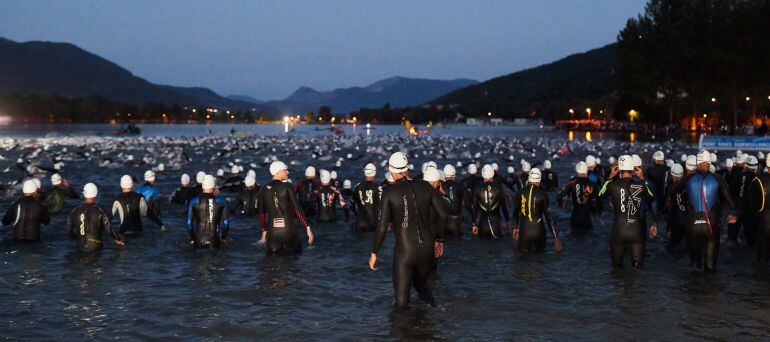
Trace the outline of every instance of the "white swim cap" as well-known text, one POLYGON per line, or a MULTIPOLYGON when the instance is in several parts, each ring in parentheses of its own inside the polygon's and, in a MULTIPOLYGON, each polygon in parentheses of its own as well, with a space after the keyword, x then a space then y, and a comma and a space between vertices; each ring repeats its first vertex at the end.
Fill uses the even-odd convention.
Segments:
POLYGON ((210 175, 206 175, 202 184, 202 188, 207 190, 210 189, 214 189, 214 188, 216 184, 216 180, 214 176, 210 175))
POLYGON ((674 164, 671 169, 671 174, 674 176, 678 177, 682 177, 684 171, 681 165, 682 164, 674 164))
POLYGON ((697 162, 696 156, 692 155, 688 155, 686 158, 685 166, 687 170, 692 171, 696 170, 697 162))
POLYGON ((494 170, 492 166, 488 164, 487 164, 483 166, 482 171, 482 177, 485 179, 490 179, 494 177, 494 170))
POLYGON ((343 181, 343 189, 351 189, 352 185, 350 180, 347 179, 343 181))
POLYGON ((527 173, 531 170, 531 166, 528 162, 524 162, 522 166, 522 171, 527 173))
POLYGON ((133 181, 130 175, 123 175, 120 179, 120 187, 123 189, 128 189, 132 187, 133 185, 133 181))
POLYGON ((196 175, 196 181, 198 184, 202 184, 206 175, 206 173, 202 171, 198 171, 196 175))
POLYGON ((747 155, 742 153, 736 157, 735 163, 738 164, 745 164, 747 160, 747 155))
POLYGON ((515 173, 515 168, 513 166, 509 166, 507 169, 508 173, 511 174, 515 173))
POLYGON ((283 170, 287 170, 287 165, 280 161, 274 161, 270 164, 269 168, 270 174, 274 176, 275 175, 279 172, 283 170))
POLYGON ((256 179, 256 172, 254 170, 250 169, 247 173, 247 177, 250 177, 256 179))
POLYGON ((216 174, 219 178, 220 177, 224 176, 225 173, 223 169, 221 169, 221 168, 217 170, 216 174))
POLYGON ((182 185, 186 185, 190 183, 190 176, 186 173, 182 175, 180 181, 182 185))
POLYGON ((661 151, 655 151, 653 155, 653 160, 656 161, 663 161, 665 158, 665 156, 663 152, 661 151))
POLYGON ((97 186, 93 183, 88 183, 84 186, 83 191, 83 196, 88 199, 89 198, 94 198, 98 195, 98 190, 97 186))
POLYGON ((596 159, 595 157, 596 165, 600 165, 601 163, 601 159, 597 157, 596 159))
POLYGON ((248 187, 254 186, 256 182, 255 178, 250 176, 247 176, 244 181, 245 186, 248 187))
POLYGON ((325 170, 321 170, 320 173, 320 179, 321 183, 326 185, 330 183, 331 177, 330 173, 329 172, 325 170))
POLYGON ((159 163, 161 164, 158 164, 157 169, 159 172, 163 172, 165 169, 165 165, 163 163, 159 163))
POLYGON ((716 153, 711 153, 710 156, 710 162, 712 163, 716 163, 718 161, 716 153))
MULTIPOLYGON (((729 168, 731 168, 735 165, 734 164, 733 158, 727 158, 725 162, 725 166, 729 168)), ((767 159, 770 160, 770 158, 767 159)))
POLYGON ((389 158, 388 163, 389 171, 392 173, 400 173, 405 172, 409 169, 409 165, 407 157, 403 153, 399 152, 394 152, 389 158))
POLYGON ((588 170, 586 162, 580 161, 577 163, 576 162, 575 170, 577 174, 587 174, 588 170))
POLYGON ((619 169, 622 171, 633 171, 634 169, 634 162, 632 157, 628 155, 623 155, 618 158, 619 169))
POLYGON ((29 179, 30 180, 26 180, 23 184, 23 193, 26 194, 30 194, 35 193, 38 189, 37 185, 36 184, 33 180, 29 179))
POLYGON ((331 171, 330 174, 331 179, 337 180, 338 176, 336 171, 331 171))
POLYGON ((528 181, 530 183, 539 183, 541 179, 541 172, 538 168, 534 168, 529 172, 528 181))
POLYGON ((497 163, 492 163, 491 165, 494 171, 498 171, 499 167, 497 163))
POLYGON ((427 181, 428 182, 435 182, 440 180, 440 175, 437 168, 433 167, 428 167, 423 175, 423 180, 427 181))
POLYGON ((235 165, 231 167, 231 173, 233 174, 237 174, 241 171, 240 170, 239 166, 235 165))
POLYGON ((389 172, 385 173, 385 175, 386 180, 390 183, 393 183, 395 181, 392 175, 392 173, 389 172))
POLYGON ((609 163, 611 164, 615 164, 616 161, 614 157, 612 156, 610 156, 609 159, 609 163))
POLYGON ((680 158, 682 162, 686 162, 686 161, 688 157, 688 155, 684 154, 682 154, 680 158))
POLYGON ((316 169, 312 166, 308 166, 305 171, 305 176, 308 177, 315 177, 316 175, 316 169))
POLYGON ((42 188, 42 184, 40 180, 41 179, 35 178, 30 179, 33 181, 37 188, 37 189, 41 189, 42 188))
POLYGON ((149 170, 145 172, 144 176, 144 180, 150 182, 154 181, 156 177, 154 172, 150 170, 149 170))
POLYGON ((375 165, 371 163, 370 163, 366 165, 364 169, 364 175, 367 177, 372 177, 376 176, 376 170, 377 170, 375 165))
POLYGON ((590 155, 589 154, 586 158, 585 162, 588 167, 592 167, 596 165, 596 160, 594 156, 590 155))
POLYGON ((697 164, 706 163, 710 163, 711 161, 711 153, 706 150, 701 150, 697 153, 696 158, 696 162, 697 164))
POLYGON ((443 172, 446 178, 456 177, 456 171, 455 167, 450 164, 448 164, 444 166, 443 172))
POLYGON ((631 156, 632 158, 634 167, 641 167, 642 165, 642 159, 636 154, 635 154, 631 156))
POLYGON ((468 170, 467 170, 469 174, 474 175, 477 173, 477 168, 476 164, 473 163, 468 165, 468 170))
POLYGON ((545 160, 543 163, 544 170, 545 169, 551 169, 552 166, 550 160, 545 160))
POLYGON ((749 169, 756 170, 758 167, 758 160, 755 156, 751 155, 750 154, 747 158, 747 166, 749 169))
POLYGON ((52 185, 57 185, 61 183, 62 179, 62 177, 57 173, 56 173, 52 175, 50 180, 51 180, 52 185))

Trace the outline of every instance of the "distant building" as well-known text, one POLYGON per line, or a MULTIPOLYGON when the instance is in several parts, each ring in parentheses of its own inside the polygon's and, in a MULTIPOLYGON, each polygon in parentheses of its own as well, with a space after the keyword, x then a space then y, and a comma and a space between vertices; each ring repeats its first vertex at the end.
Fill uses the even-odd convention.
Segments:
POLYGON ((466 123, 468 125, 481 125, 482 123, 482 121, 477 118, 467 118, 466 123))
POLYGON ((502 118, 491 118, 490 120, 490 124, 494 126, 498 126, 504 123, 502 118))

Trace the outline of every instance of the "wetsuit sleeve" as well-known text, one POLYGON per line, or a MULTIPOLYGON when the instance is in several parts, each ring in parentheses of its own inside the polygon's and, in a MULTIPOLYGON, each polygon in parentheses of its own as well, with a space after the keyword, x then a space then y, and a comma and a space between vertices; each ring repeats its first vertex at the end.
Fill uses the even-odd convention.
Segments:
POLYGON ((654 195, 654 188, 652 188, 647 180, 644 181, 644 195, 647 199, 648 205, 653 209, 649 211, 653 223, 657 224, 658 220, 656 206, 657 208, 657 204, 656 199, 654 195))
POLYGON ((559 184, 558 178, 558 174, 556 172, 552 172, 553 178, 553 186, 556 188, 558 188, 559 184))
POLYGON ((17 210, 18 203, 14 202, 8 209, 2 220, 2 224, 5 225, 9 225, 14 222, 17 210))
POLYGON ((196 199, 192 199, 188 205, 187 216, 187 229, 191 236, 192 239, 193 237, 193 207, 197 201, 196 199))
POLYGON ((376 230, 374 236, 374 242, 373 246, 372 253, 377 254, 385 238, 387 231, 388 224, 391 220, 392 216, 391 211, 392 210, 390 202, 387 198, 387 193, 383 199, 381 207, 381 216, 379 221, 378 221, 376 230))
POLYGON ((557 203, 561 208, 563 205, 563 199, 566 195, 570 193, 571 190, 574 186, 575 182, 574 180, 569 182, 564 186, 564 187, 561 192, 559 192, 556 198, 557 202, 557 203))
POLYGON ((308 222, 302 210, 297 201, 296 197, 289 191, 290 187, 286 187, 288 194, 287 192, 287 197, 290 198, 293 209, 296 216, 301 222, 305 228, 309 226, 308 222))
POLYGON ((257 212, 259 215, 259 222, 261 226, 261 231, 266 231, 267 229, 267 225, 266 218, 264 201, 263 198, 266 190, 265 186, 259 190, 257 205, 257 212))
POLYGON ((335 196, 337 196, 339 203, 341 207, 345 207, 346 205, 346 203, 343 197, 339 191, 337 190, 335 190, 335 196))
POLYGON ((221 234, 220 232, 221 239, 226 239, 229 231, 230 224, 230 220, 227 206, 227 202, 224 198, 220 197, 217 197, 217 201, 222 204, 222 225, 221 234))
POLYGON ((603 184, 597 195, 597 198, 602 199, 606 198, 609 194, 609 186, 612 181, 613 180, 608 180, 603 183, 603 184))
POLYGON ((546 222, 550 228, 554 238, 558 238, 558 234, 557 234, 555 225, 554 224, 550 210, 549 201, 548 195, 544 193, 544 197, 542 206, 544 210, 543 214, 545 217, 546 222))
POLYGON ((736 204, 732 196, 725 180, 721 177, 714 177, 717 181, 718 185, 718 191, 720 199, 725 203, 730 210, 736 209, 736 204))
POLYGON ((43 214, 42 213, 42 217, 41 222, 46 225, 50 224, 51 219, 50 214, 47 207, 45 205, 41 205, 43 214))
POLYGON ((70 239, 74 238, 72 231, 74 225, 73 222, 73 218, 75 215, 75 210, 73 210, 67 220, 67 222, 65 228, 65 232, 66 238, 70 239))
POLYGON ((103 230, 108 232, 115 240, 123 240, 123 237, 112 229, 110 219, 107 214, 102 212, 100 219, 100 224, 103 230))
POLYGON ((471 192, 472 213, 471 214, 472 224, 475 225, 477 224, 478 212, 478 196, 474 190, 473 192, 471 192))
POLYGON ((158 216, 156 211, 152 210, 146 210, 148 209, 146 203, 143 198, 141 199, 140 200, 140 211, 143 210, 145 211, 148 218, 149 218, 155 223, 160 226, 164 225, 160 217, 158 216))

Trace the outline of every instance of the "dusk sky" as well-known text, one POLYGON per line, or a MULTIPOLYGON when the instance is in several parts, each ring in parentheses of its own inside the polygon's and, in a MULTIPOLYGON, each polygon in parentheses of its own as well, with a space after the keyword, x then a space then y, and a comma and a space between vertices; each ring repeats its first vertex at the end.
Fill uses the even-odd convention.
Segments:
POLYGON ((618 32, 629 18, 643 12, 645 0, 583 0, 543 1, 521 0, 493 1, 150 1, 5 1, 0 2, 0 36, 17 41, 39 40, 69 42, 108 59, 155 83, 208 87, 223 95, 242 94, 265 100, 284 98, 301 85, 320 90, 367 85, 377 80, 393 76, 443 79, 468 78, 483 80, 556 60, 567 55, 599 47, 615 41, 618 32))

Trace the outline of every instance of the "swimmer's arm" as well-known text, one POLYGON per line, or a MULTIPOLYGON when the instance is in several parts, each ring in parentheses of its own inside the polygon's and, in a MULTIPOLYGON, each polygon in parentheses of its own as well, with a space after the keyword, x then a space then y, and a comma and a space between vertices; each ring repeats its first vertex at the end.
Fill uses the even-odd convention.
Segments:
POLYGON ((224 198, 220 197, 217 197, 217 201, 221 203, 222 205, 222 230, 220 234, 221 240, 225 240, 229 231, 230 220, 227 206, 227 202, 224 198))
POLYGON ((67 189, 66 196, 72 199, 77 199, 80 197, 78 193, 71 187, 67 186, 66 189, 67 189))
POLYGON ((718 185, 718 189, 717 189, 719 196, 723 202, 730 210, 734 210, 736 207, 736 203, 733 198, 725 181, 722 177, 714 177, 717 181, 718 185))
POLYGON ((544 202, 544 207, 545 209, 543 214, 544 214, 547 223, 555 239, 559 239, 559 237, 556 230, 548 204, 548 198, 546 195, 544 202))
POLYGON ((472 213, 471 217, 472 221, 472 225, 476 225, 477 224, 478 210, 478 197, 476 193, 472 191, 472 213))
POLYGON ((50 219, 51 221, 50 214, 47 207, 44 205, 42 206, 43 210, 43 216, 41 222, 46 225, 50 224, 50 219))
MULTIPOLYGON (((381 214, 380 219, 377 224, 377 228, 375 232, 374 241, 373 247, 371 253, 373 254, 377 254, 385 238, 387 231, 388 222, 392 221, 391 220, 391 209, 390 202, 385 198, 382 203, 381 214)), ((395 231, 395 225, 394 228, 395 231)))
POLYGON ((100 226, 101 224, 103 230, 108 232, 113 238, 114 240, 118 241, 122 241, 123 237, 112 229, 111 227, 111 223, 109 217, 104 213, 101 214, 100 222, 100 226))
POLYGON ((507 223, 508 222, 510 221, 510 215, 508 207, 509 203, 508 202, 508 197, 506 193, 504 192, 502 188, 500 189, 502 194, 501 198, 501 202, 503 215, 507 223))
POLYGON ((13 222, 14 222, 17 210, 18 203, 14 202, 8 209, 2 220, 2 224, 5 225, 9 225, 13 222))
POLYGON ((521 203, 517 199, 521 198, 521 196, 519 192, 518 192, 514 195, 513 200, 513 218, 512 223, 515 229, 519 226, 518 225, 520 217, 521 203))
MULTIPOLYGON (((117 217, 119 218, 119 222, 122 224, 124 217, 123 210, 122 212, 122 207, 119 202, 116 199, 113 203, 113 204, 111 212, 113 218, 113 220, 117 213, 117 217)), ((144 200, 143 196, 140 201, 140 212, 141 210, 141 202, 142 204, 144 200)))
POLYGON ((194 239, 193 232, 193 205, 195 204, 199 201, 197 198, 193 198, 188 205, 187 216, 187 229, 190 234, 191 240, 194 239))
POLYGON ((146 203, 143 198, 140 201, 140 211, 143 210, 147 217, 148 217, 155 223, 159 226, 163 227, 164 225, 160 217, 158 216, 156 211, 152 210, 148 210, 146 203), (142 204, 144 204, 144 208, 142 208, 142 204))
POLYGON ((564 187, 561 192, 559 192, 556 198, 557 202, 557 204, 561 209, 564 205, 563 198, 568 194, 569 194, 572 188, 574 187, 575 181, 569 181, 564 187))
MULTIPOLYGON (((296 217, 300 220, 303 225, 303 227, 308 228, 309 224, 302 210, 297 201, 296 197, 292 195, 291 191, 288 191, 288 192, 286 197, 290 198, 293 209, 296 217)), ((289 190, 290 188, 286 187, 285 189, 289 190)))
POLYGON ((257 206, 257 212, 259 215, 259 220, 263 234, 266 232, 267 228, 266 218, 265 213, 265 207, 263 199, 264 195, 265 188, 261 188, 258 195, 257 206))
POLYGON ((73 225, 73 217, 74 211, 73 211, 68 218, 65 228, 65 234, 67 239, 72 239, 73 237, 72 231, 73 225))
POLYGON ((612 181, 613 180, 608 180, 604 182, 598 194, 597 193, 597 198, 603 199, 604 198, 607 196, 608 192, 607 192, 609 185, 612 181))

